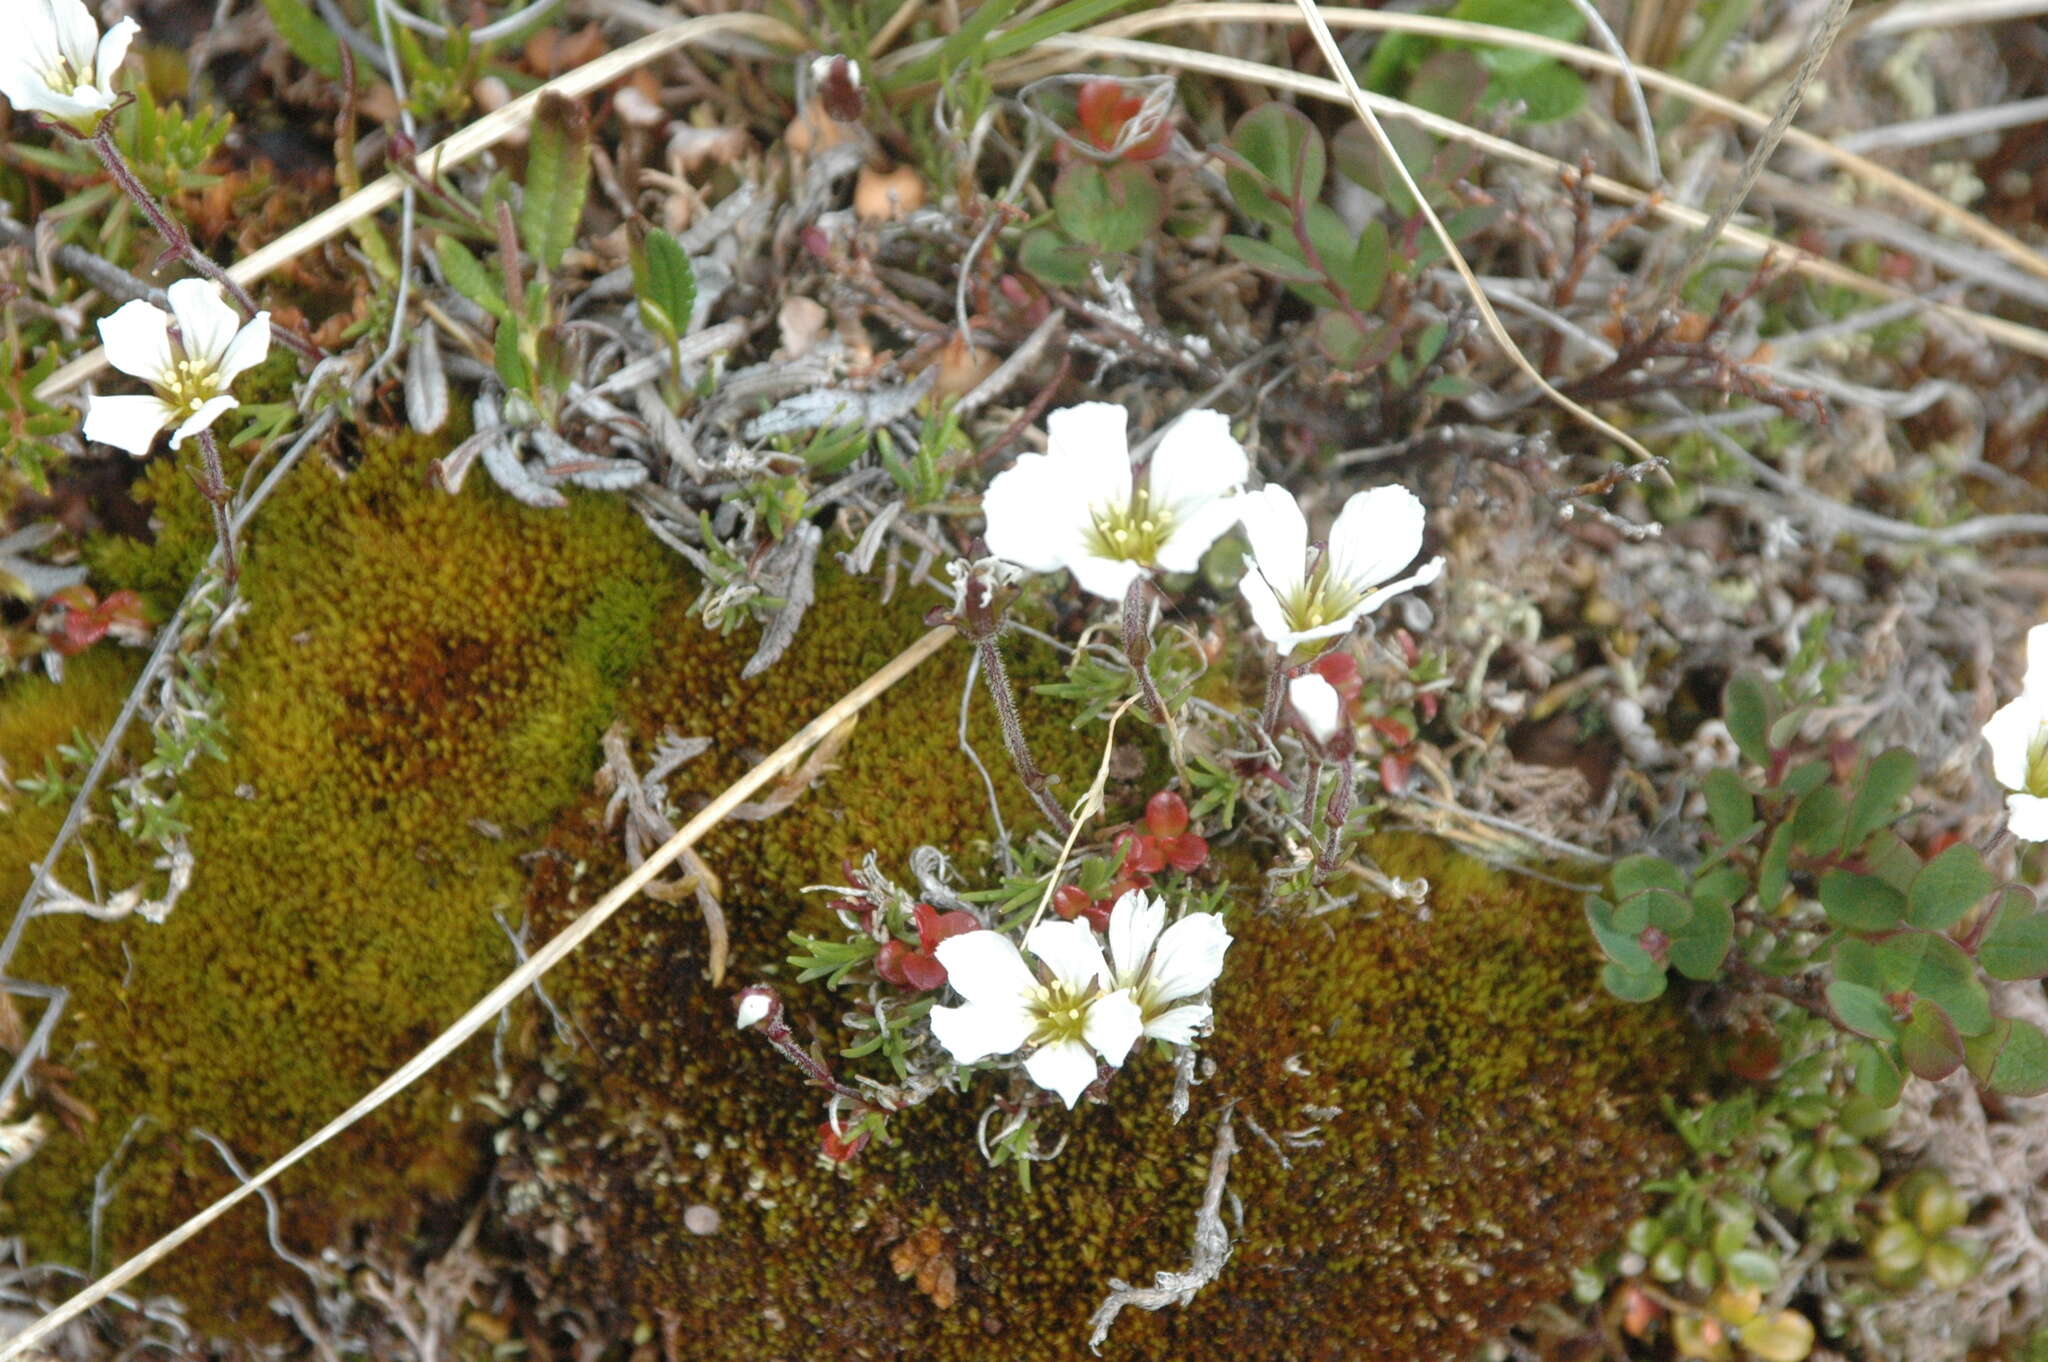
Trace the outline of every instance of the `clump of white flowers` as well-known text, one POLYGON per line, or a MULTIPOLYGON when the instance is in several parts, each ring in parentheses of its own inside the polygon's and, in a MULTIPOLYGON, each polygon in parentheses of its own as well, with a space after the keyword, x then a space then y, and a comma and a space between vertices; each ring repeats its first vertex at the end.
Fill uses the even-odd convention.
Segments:
POLYGON ((1426 516, 1421 502, 1407 489, 1391 484, 1352 495, 1338 514, 1325 546, 1312 550, 1306 518, 1291 493, 1270 485, 1240 500, 1240 513, 1252 550, 1240 587, 1259 630, 1285 656, 1304 643, 1342 636, 1389 598, 1436 581, 1445 563, 1437 557, 1409 576, 1390 581, 1421 552, 1426 516))
POLYGON ((16 23, 11 42, 0 53, 0 91, 18 112, 46 114, 82 134, 91 134, 118 102, 112 81, 140 27, 132 18, 124 19, 103 35, 82 0, 11 0, 8 16, 16 23))
POLYGON ((1995 778, 2011 792, 2007 798, 2010 832, 2026 841, 2048 841, 2048 623, 2030 629, 2027 639, 2027 664, 2019 696, 1995 712, 1981 730, 1990 748, 1995 778))
POLYGON ((84 424, 85 437, 120 448, 137 457, 147 456, 159 431, 172 426, 172 448, 202 432, 239 403, 230 390, 235 378, 267 357, 271 336, 269 315, 261 312, 246 324, 225 302, 218 286, 205 280, 181 280, 167 288, 170 314, 145 301, 131 301, 98 323, 111 366, 150 385, 152 393, 145 396, 92 396, 84 424))
POLYGON ((992 481, 984 497, 985 540, 992 555, 1035 573, 1069 570, 1083 590, 1104 599, 1121 602, 1136 580, 1154 570, 1180 573, 1195 572, 1205 551, 1238 519, 1237 497, 1249 472, 1249 459, 1221 413, 1202 409, 1183 414, 1166 430, 1142 475, 1131 463, 1125 409, 1112 403, 1086 403, 1052 412, 1047 419, 1047 451, 1023 456, 992 481))
POLYGON ((1028 1049, 1023 1068, 1036 1085, 1058 1094, 1070 1109, 1106 1066, 1118 1069, 1141 1036, 1187 1045, 1211 1019, 1210 1005, 1191 1001, 1215 983, 1232 938, 1216 913, 1192 913, 1166 928, 1164 904, 1135 889, 1114 904, 1108 925, 1109 960, 1095 931, 1082 920, 1042 922, 1028 930, 1022 946, 1044 969, 1041 976, 1006 935, 992 930, 971 931, 937 943, 936 955, 964 1006, 935 1006, 930 1013, 932 1032, 957 1063, 970 1064, 1028 1049))

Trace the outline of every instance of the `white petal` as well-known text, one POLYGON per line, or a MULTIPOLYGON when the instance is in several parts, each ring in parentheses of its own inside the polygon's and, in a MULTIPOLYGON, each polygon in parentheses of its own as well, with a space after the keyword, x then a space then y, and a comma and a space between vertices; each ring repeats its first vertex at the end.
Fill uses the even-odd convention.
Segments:
POLYGON ((1084 1036, 1089 1045, 1113 1068, 1121 1065, 1144 1030, 1140 1007, 1129 991, 1120 990, 1095 999, 1089 1007, 1084 1022, 1084 1036))
POLYGON ((2028 841, 2048 841, 2048 799, 2022 794, 2008 795, 2009 829, 2015 837, 2028 841))
POLYGON ((771 997, 765 993, 751 993, 742 999, 736 1011, 736 1028, 742 1030, 746 1030, 759 1023, 767 1017, 772 1008, 771 997))
POLYGON ((1034 572, 1058 571, 1083 552, 1084 536, 1090 525, 1087 502, 1076 497, 1058 465, 1044 454, 1026 454, 991 481, 982 501, 986 523, 984 538, 991 555, 1034 572))
POLYGON ((2023 679, 2023 689, 2028 692, 2038 692, 2048 696, 2048 622, 2030 628, 2026 642, 2027 662, 2025 675, 2023 679))
POLYGON ((1247 562, 1245 571, 1239 582, 1240 591, 1249 606, 1255 624, 1263 635, 1285 656, 1299 641, 1299 635, 1292 630, 1283 607, 1254 560, 1247 562))
POLYGON ((1203 502, 1176 512, 1172 528, 1155 555, 1156 566, 1167 572, 1193 572, 1199 569, 1202 557, 1216 541, 1229 531, 1240 519, 1239 496, 1229 496, 1203 502))
POLYGON ((262 362, 267 356, 270 348, 272 332, 269 312, 260 312, 239 330, 227 347, 220 361, 218 371, 221 384, 225 387, 242 373, 262 362))
POLYGON ((1307 522, 1293 496, 1283 488, 1270 485, 1239 500, 1240 517, 1251 544, 1252 558, 1259 572, 1278 595, 1285 597, 1300 589, 1305 580, 1308 539, 1307 522))
POLYGON ((31 77, 31 83, 23 93, 28 97, 17 106, 38 111, 65 122, 82 132, 89 133, 113 106, 114 98, 110 93, 99 91, 88 85, 82 85, 69 92, 59 92, 31 77))
POLYGON ((1154 1004, 1195 995, 1210 987, 1221 973, 1225 953, 1233 940, 1218 915, 1195 912, 1170 925, 1161 936, 1147 974, 1146 993, 1154 1004))
POLYGON ((1092 554, 1078 554, 1066 564, 1083 590, 1102 599, 1121 602, 1129 590, 1130 583, 1145 572, 1143 565, 1131 560, 1105 558, 1092 554))
POLYGON ((1347 627, 1359 617, 1373 612, 1388 599, 1434 582, 1440 578, 1446 565, 1443 557, 1436 557, 1415 573, 1378 588, 1363 598, 1346 617, 1347 627))
POLYGON ((1386 485, 1355 494, 1346 503, 1332 527, 1329 542, 1332 575, 1362 592, 1392 577, 1416 557, 1421 550, 1427 515, 1421 502, 1407 489, 1397 485, 1386 485))
POLYGON ((120 448, 135 457, 145 457, 150 453, 157 435, 170 421, 174 414, 166 403, 153 396, 90 397, 82 432, 86 439, 120 448))
POLYGON ((1133 486, 1126 429, 1128 416, 1122 407, 1114 404, 1090 402, 1054 411, 1047 417, 1047 458, 1062 471, 1069 497, 1089 508, 1128 506, 1133 486))
POLYGON ((185 440, 206 430, 222 415, 239 405, 237 399, 228 395, 223 395, 208 400, 193 412, 171 435, 171 448, 175 449, 181 446, 185 440))
POLYGON ((1145 1036, 1178 1045, 1190 1044, 1199 1030, 1207 1026, 1211 1019, 1212 1009, 1208 1004, 1190 1004, 1166 1010, 1145 1023, 1143 1030, 1145 1036))
POLYGON ((1042 1046, 1025 1060, 1025 1071, 1039 1087, 1057 1093, 1071 1110, 1081 1095, 1097 1078, 1098 1062, 1087 1046, 1077 1040, 1065 1040, 1042 1046))
POLYGON ((1133 986, 1141 976, 1147 959, 1164 925, 1165 910, 1164 903, 1134 888, 1121 896, 1112 907, 1107 936, 1115 973, 1114 981, 1119 988, 1133 986))
POLYGON ((1228 420, 1221 412, 1198 410, 1183 414, 1164 433, 1148 467, 1147 486, 1152 506, 1179 519, 1199 507, 1240 491, 1249 472, 1249 458, 1230 432, 1228 420))
POLYGON ((1289 702, 1318 743, 1326 741, 1338 731, 1341 721, 1341 697, 1334 687, 1321 675, 1310 672, 1294 678, 1288 683, 1289 702))
POLYGON ((101 40, 98 26, 81 0, 47 0, 59 48, 68 62, 82 75, 92 69, 96 44, 101 40))
POLYGON ((1109 981, 1109 973, 1094 931, 1084 920, 1066 921, 1043 921, 1027 932, 1024 947, 1048 966, 1059 983, 1072 993, 1081 994, 1109 981))
POLYGON ((2032 744, 2040 734, 2043 718, 2039 702, 2030 691, 1998 709, 1982 727, 1981 733, 1991 750, 1994 773, 1999 783, 2010 790, 2025 790, 2032 744))
POLYGON ((125 58, 134 38, 140 30, 140 25, 132 18, 126 18, 109 30, 99 42, 94 65, 95 83, 99 89, 110 94, 113 90, 113 79, 125 58))
POLYGON ((977 930, 944 939, 935 949, 938 961, 945 967, 951 987, 969 1002, 994 1007, 1019 1006, 1037 990, 1037 982, 1015 946, 1005 935, 987 930, 977 930))
POLYGON ((241 326, 239 314, 224 301, 219 286, 208 280, 188 279, 171 284, 166 291, 179 331, 185 356, 216 369, 241 326))
POLYGON ((984 1006, 971 1003, 962 1007, 934 1006, 929 1014, 933 1035, 958 1064, 971 1064, 990 1057, 1013 1052, 1027 1041, 1035 1024, 1034 1016, 1021 1007, 984 1006))
POLYGON ((171 368, 172 356, 168 335, 169 314, 147 302, 134 299, 99 321, 98 327, 110 364, 119 371, 155 384, 164 382, 171 368))

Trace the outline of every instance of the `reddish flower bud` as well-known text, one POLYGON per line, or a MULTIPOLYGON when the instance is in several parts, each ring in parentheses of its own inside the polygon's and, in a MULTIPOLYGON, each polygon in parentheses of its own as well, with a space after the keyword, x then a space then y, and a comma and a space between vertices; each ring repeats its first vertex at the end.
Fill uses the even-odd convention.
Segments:
POLYGON ((1063 919, 1070 921, 1095 909, 1095 900, 1077 885, 1066 885, 1055 891, 1051 901, 1054 909, 1063 919))
POLYGON ((820 1145, 822 1154, 833 1163, 843 1164, 849 1161, 861 1152, 870 1137, 864 1132, 847 1138, 833 1128, 829 1121, 820 1125, 820 1145))
POLYGON ((1190 821, 1187 806, 1179 794, 1171 790, 1162 790, 1149 799, 1146 808, 1146 822, 1149 831, 1156 837, 1169 838, 1176 837, 1187 830, 1190 821))
POLYGON ((1347 685, 1358 681, 1359 675, 1355 658, 1347 652, 1337 651, 1322 655, 1311 666, 1311 670, 1320 676, 1334 688, 1342 689, 1347 685))

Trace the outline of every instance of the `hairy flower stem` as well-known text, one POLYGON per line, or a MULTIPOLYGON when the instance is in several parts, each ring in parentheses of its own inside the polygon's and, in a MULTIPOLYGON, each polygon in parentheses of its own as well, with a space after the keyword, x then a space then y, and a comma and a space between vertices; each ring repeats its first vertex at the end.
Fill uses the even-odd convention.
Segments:
POLYGON ((1072 831, 1072 824, 1065 811, 1050 795, 1048 777, 1035 763, 1018 712, 1012 687, 993 633, 972 639, 980 656, 984 681, 996 708, 1006 747, 1024 785, 1059 837, 1065 837, 1072 831))
POLYGON ((1338 762, 1329 804, 1324 817, 1327 834, 1317 859, 1316 870, 1316 884, 1321 885, 1335 872, 1342 849, 1342 834, 1352 806, 1353 794, 1352 764, 1348 758, 1338 762))
POLYGON ((1149 672, 1148 661, 1151 652, 1149 579, 1140 574, 1132 580, 1124 598, 1122 625, 1124 649, 1138 679, 1144 703, 1155 721, 1163 727, 1170 727, 1170 719, 1165 705, 1149 672))
MULTIPOLYGON (((168 248, 157 264, 170 260, 183 260, 203 276, 219 284, 241 310, 245 320, 253 319, 260 310, 253 296, 222 267, 193 244, 189 232, 171 216, 162 202, 143 184, 113 140, 112 117, 102 119, 89 141, 118 187, 139 207, 168 248)), ((273 325, 273 334, 304 357, 316 360, 324 356, 319 347, 291 328, 273 325)))
POLYGON ((1283 653, 1275 658, 1272 670, 1269 674, 1260 723, 1261 731, 1268 735, 1277 736, 1282 699, 1290 673, 1290 669, 1287 656, 1283 653))
POLYGON ((211 506, 218 538, 222 551, 225 580, 231 588, 238 579, 238 563, 229 508, 230 496, 215 436, 210 428, 197 433, 203 456, 202 470, 196 479, 199 489, 211 506))
POLYGON ((756 985, 748 989, 769 999, 769 1011, 756 1028, 771 1046, 805 1074, 813 1084, 857 1104, 864 1110, 869 1104, 866 1095, 839 1081, 829 1068, 800 1044, 786 1021, 784 1007, 778 994, 767 986, 756 985))
POLYGON ((1299 814, 1303 826, 1312 830, 1319 798, 1324 762, 1320 752, 1313 752, 1310 757, 1310 763, 1302 795, 1299 814))

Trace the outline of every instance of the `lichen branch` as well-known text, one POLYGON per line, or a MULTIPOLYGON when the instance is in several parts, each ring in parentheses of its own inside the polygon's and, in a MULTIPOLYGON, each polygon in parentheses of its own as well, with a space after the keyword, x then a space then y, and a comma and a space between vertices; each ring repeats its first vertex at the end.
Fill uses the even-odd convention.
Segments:
POLYGON ((1131 1306, 1155 1312, 1171 1305, 1187 1306, 1201 1288, 1213 1282, 1230 1256, 1230 1235, 1222 1220, 1221 1205, 1230 1162, 1238 1148, 1231 1117, 1231 1108, 1226 1106, 1220 1119, 1202 1205, 1198 1211, 1192 1241, 1190 1266, 1183 1272, 1158 1272, 1153 1287, 1134 1287, 1118 1278, 1110 1278, 1110 1293, 1091 1317, 1090 1350, 1098 1353, 1121 1309, 1131 1306))

